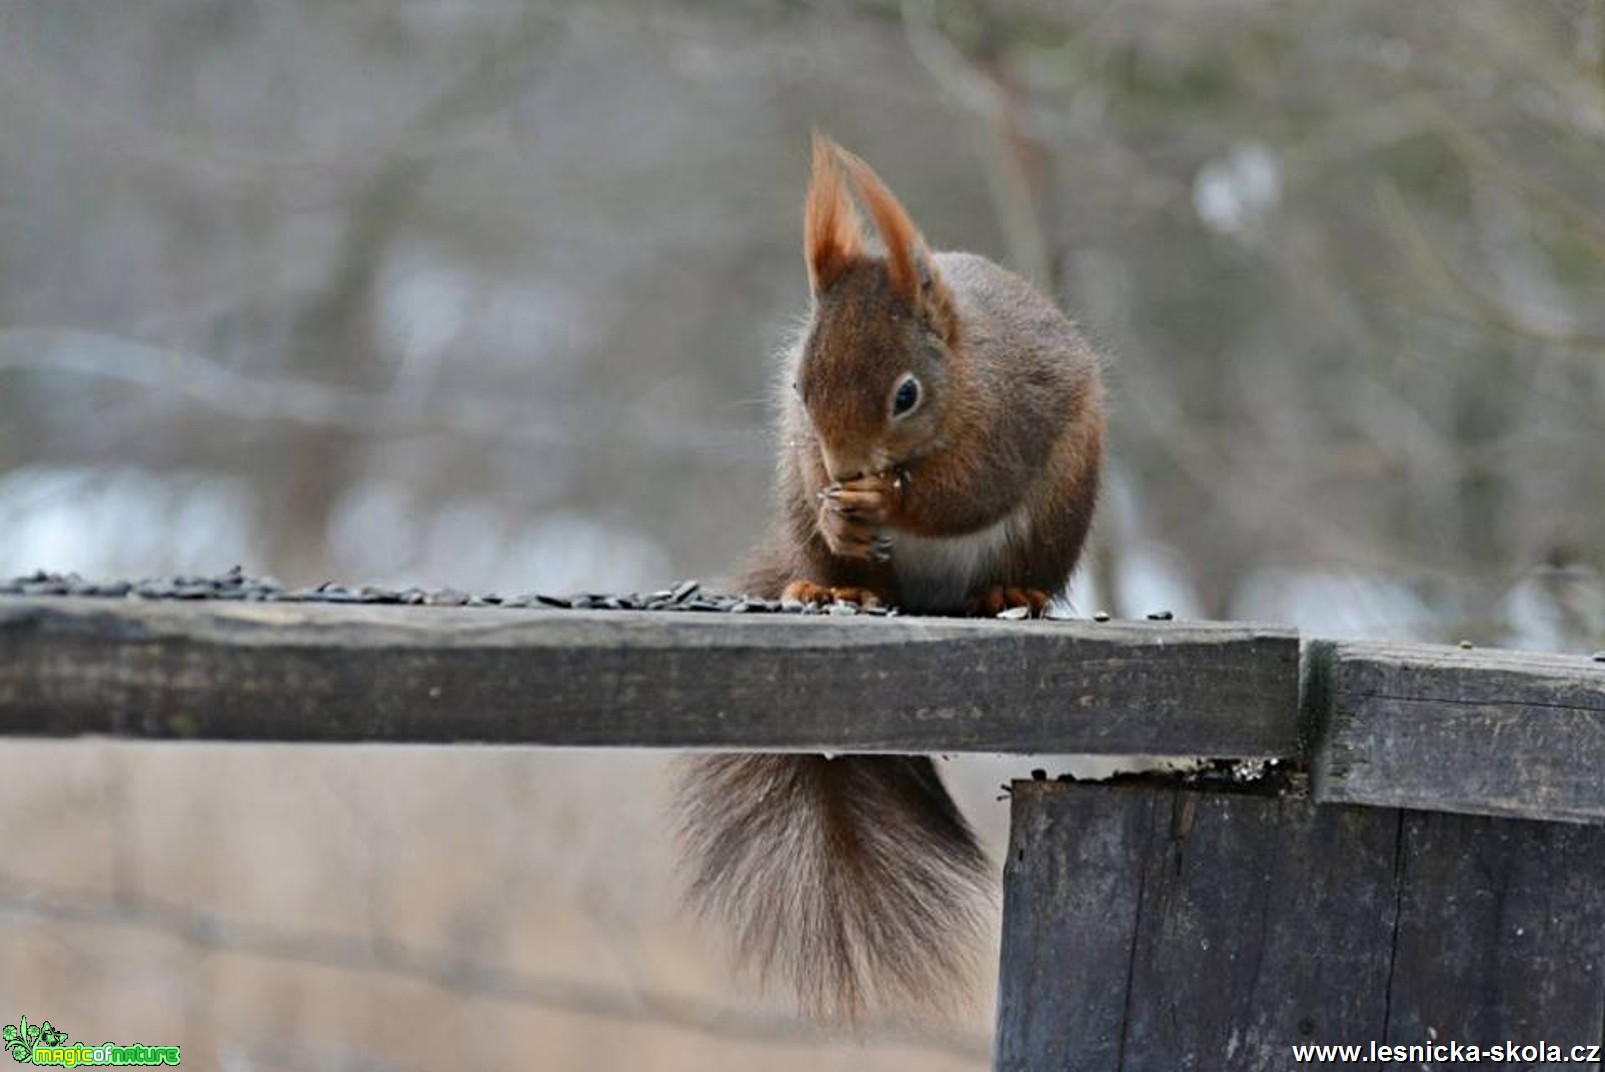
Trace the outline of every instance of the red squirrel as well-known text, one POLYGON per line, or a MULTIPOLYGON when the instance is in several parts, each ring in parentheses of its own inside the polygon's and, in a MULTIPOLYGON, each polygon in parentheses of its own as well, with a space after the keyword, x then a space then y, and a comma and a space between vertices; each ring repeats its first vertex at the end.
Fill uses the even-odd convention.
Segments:
MULTIPOLYGON (((931 614, 994 613, 1016 606, 1039 614, 1068 581, 1086 536, 1097 494, 1105 415, 1098 359, 1071 321, 1022 279, 977 255, 931 251, 901 204, 867 163, 816 133, 805 213, 805 254, 814 305, 806 331, 788 355, 782 393, 778 525, 738 587, 755 596, 816 603, 841 600, 931 614), (885 253, 868 250, 848 180, 876 225, 885 253)), ((899 1013, 942 1011, 964 993, 992 883, 986 856, 928 758, 899 755, 707 755, 686 761, 677 794, 688 857, 691 905, 733 935, 738 958, 761 976, 789 982, 805 1012, 825 1021, 854 1022, 872 1009, 899 1013)))

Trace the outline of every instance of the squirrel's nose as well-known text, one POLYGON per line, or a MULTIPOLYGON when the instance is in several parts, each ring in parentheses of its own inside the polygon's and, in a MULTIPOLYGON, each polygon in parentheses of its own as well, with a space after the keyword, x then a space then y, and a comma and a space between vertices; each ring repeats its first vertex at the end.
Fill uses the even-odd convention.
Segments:
POLYGON ((827 449, 822 449, 822 459, 826 470, 833 482, 840 483, 847 482, 857 479, 869 470, 863 459, 854 455, 846 455, 836 454, 827 449))

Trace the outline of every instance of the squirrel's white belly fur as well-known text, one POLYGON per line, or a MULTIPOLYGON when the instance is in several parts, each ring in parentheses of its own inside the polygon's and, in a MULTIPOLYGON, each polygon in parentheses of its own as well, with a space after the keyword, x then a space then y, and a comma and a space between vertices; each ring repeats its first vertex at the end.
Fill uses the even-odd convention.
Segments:
POLYGON ((898 579, 902 604, 909 610, 919 612, 951 612, 962 609, 966 598, 997 581, 999 567, 1010 546, 1030 539, 1030 512, 1022 505, 990 525, 973 533, 950 537, 925 537, 903 534, 894 535, 892 562, 898 579))

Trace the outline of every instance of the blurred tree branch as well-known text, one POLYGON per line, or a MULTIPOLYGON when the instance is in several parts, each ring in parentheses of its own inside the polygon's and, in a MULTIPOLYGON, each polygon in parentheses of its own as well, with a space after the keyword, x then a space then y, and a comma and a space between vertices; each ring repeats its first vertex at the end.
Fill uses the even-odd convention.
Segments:
MULTIPOLYGON (((225 141, 214 130, 174 129, 151 122, 142 112, 58 77, 52 68, 20 46, 11 46, 0 66, 0 86, 13 104, 59 120, 87 147, 138 160, 141 164, 230 197, 252 197, 266 188, 280 201, 304 204, 345 200, 372 178, 376 157, 393 166, 405 166, 497 149, 505 143, 505 120, 499 109, 463 109, 465 88, 470 97, 482 87, 460 82, 407 116, 380 116, 368 133, 372 142, 331 151, 306 151, 287 146, 262 146, 241 140, 225 141)), ((490 66, 526 51, 535 31, 561 34, 573 12, 569 8, 523 0, 513 6, 519 15, 519 30, 497 36, 504 55, 487 57, 490 66)), ((344 4, 327 10, 332 14, 351 14, 362 5, 344 4)), ((498 78, 513 73, 505 66, 489 73, 498 78)))
POLYGON ((1467 280, 1435 247, 1406 203, 1396 184, 1379 179, 1375 188, 1378 203, 1391 233, 1422 279, 1431 284, 1437 293, 1469 317, 1479 327, 1501 333, 1526 337, 1576 350, 1586 350, 1605 353, 1605 335, 1582 332, 1559 331, 1533 322, 1467 280))
POLYGON ((500 394, 476 394, 460 391, 434 397, 423 407, 396 402, 393 393, 331 384, 287 375, 249 376, 202 355, 117 337, 113 357, 104 344, 111 339, 86 332, 17 328, 0 330, 0 371, 48 376, 77 375, 118 382, 147 391, 170 403, 177 398, 206 407, 218 416, 236 420, 289 423, 300 426, 397 437, 448 434, 535 445, 545 449, 581 451, 622 438, 644 449, 695 456, 726 455, 743 458, 763 449, 767 440, 756 427, 691 427, 640 408, 619 405, 607 399, 555 409, 500 394))

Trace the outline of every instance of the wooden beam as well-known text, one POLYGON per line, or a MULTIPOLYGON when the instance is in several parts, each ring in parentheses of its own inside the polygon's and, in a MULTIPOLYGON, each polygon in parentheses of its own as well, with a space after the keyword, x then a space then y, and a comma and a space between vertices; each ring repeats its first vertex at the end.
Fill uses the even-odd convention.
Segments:
POLYGON ((1597 822, 1605 820, 1605 664, 1583 657, 1432 646, 1316 641, 1307 645, 1305 702, 1307 735, 1313 744, 1312 766, 1318 800, 1503 816, 1597 822))
POLYGON ((0 596, 0 733, 62 735, 99 733, 141 737, 226 740, 434 742, 821 751, 1064 753, 1240 757, 1291 756, 1296 751, 1297 639, 1291 630, 1238 625, 1157 622, 1112 623, 343 605, 194 602, 0 596))

